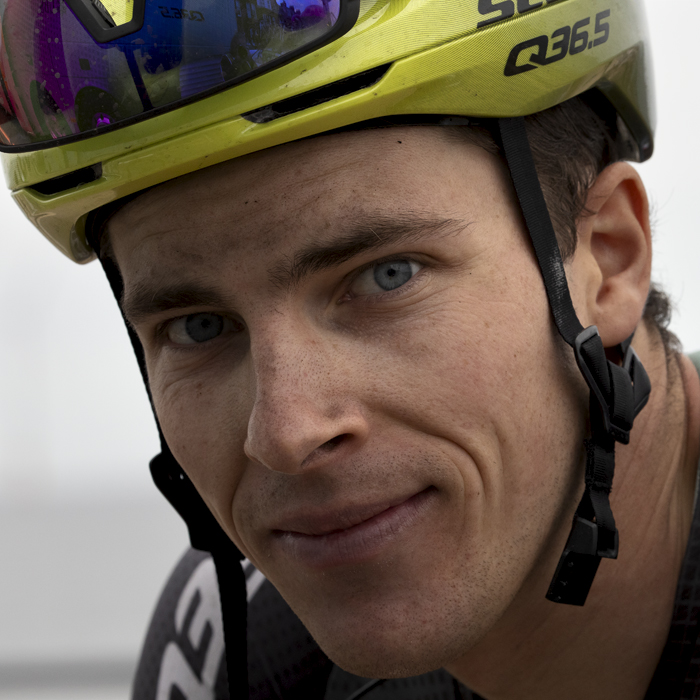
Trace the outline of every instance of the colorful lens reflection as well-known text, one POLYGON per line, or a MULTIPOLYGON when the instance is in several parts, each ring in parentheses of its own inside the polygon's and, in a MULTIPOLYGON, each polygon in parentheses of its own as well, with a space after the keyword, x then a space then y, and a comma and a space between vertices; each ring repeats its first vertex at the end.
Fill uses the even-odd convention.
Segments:
MULTIPOLYGON (((140 31, 106 44, 98 44, 63 0, 0 0, 0 140, 6 145, 24 145, 71 136, 112 125, 214 89, 230 81, 237 80, 322 38, 334 28, 340 12, 340 0, 169 0, 146 0, 145 21, 140 31)), ((123 4, 119 17, 124 20, 132 2, 101 0, 103 7, 115 14, 123 4)))

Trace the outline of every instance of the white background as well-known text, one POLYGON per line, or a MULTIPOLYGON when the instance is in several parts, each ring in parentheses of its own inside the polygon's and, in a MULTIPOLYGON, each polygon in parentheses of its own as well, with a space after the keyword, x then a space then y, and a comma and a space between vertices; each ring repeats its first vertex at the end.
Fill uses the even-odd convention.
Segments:
MULTIPOLYGON (((158 447, 152 416, 120 317, 98 264, 79 267, 65 259, 27 223, 4 190, 0 192, 0 564, 0 671, 21 663, 110 661, 127 670, 136 656, 147 617, 161 583, 186 542, 185 530, 151 485, 146 464, 158 447)), ((696 43, 700 17, 700 5, 692 0, 647 0, 656 69, 659 125, 654 159, 640 168, 654 206, 655 238, 654 277, 670 291, 677 307, 672 326, 688 351, 700 350, 700 216, 699 212, 700 94, 698 88, 696 43)), ((0 698, 30 697, 4 686, 0 677, 0 698)), ((111 697, 127 693, 122 671, 121 684, 111 697)))

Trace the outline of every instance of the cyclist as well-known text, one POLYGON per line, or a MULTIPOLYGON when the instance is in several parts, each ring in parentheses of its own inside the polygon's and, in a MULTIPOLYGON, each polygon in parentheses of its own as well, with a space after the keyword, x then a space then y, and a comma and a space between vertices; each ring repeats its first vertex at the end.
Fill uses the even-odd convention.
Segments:
POLYGON ((665 298, 650 285, 651 239, 646 191, 628 160, 646 160, 653 151, 653 96, 642 8, 632 0, 331 1, 217 3, 193 0, 178 9, 137 1, 56 0, 18 4, 2 4, 2 133, 6 176, 19 204, 41 231, 77 262, 99 257, 124 313, 161 430, 163 451, 152 463, 153 479, 187 521, 194 549, 175 571, 148 638, 135 689, 141 697, 335 697, 366 678, 390 678, 382 691, 398 697, 432 697, 444 691, 488 698, 693 697, 697 664, 697 547, 700 519, 693 518, 700 442, 700 377, 664 327, 665 298), (237 40, 256 65, 230 79, 224 68, 237 40), (164 46, 174 59, 154 65, 164 46))

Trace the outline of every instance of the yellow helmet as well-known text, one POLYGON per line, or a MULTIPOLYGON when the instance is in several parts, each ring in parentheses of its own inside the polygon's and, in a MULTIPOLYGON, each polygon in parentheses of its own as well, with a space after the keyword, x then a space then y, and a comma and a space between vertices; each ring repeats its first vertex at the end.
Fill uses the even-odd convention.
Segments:
POLYGON ((86 215, 99 207, 167 180, 248 153, 370 119, 398 115, 524 116, 546 109, 593 88, 600 90, 616 109, 628 138, 627 158, 642 161, 651 156, 655 121, 649 49, 642 3, 635 0, 226 0, 183 0, 177 8, 158 4, 155 0, 0 0, 0 147, 5 177, 16 201, 35 226, 66 255, 81 263, 94 257, 85 235, 86 215))

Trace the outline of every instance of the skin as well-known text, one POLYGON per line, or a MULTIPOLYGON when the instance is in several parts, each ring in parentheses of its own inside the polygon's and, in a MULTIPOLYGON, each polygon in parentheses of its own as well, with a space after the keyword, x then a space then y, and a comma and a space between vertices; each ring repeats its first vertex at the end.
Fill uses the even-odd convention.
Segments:
MULTIPOLYGON (((487 698, 642 698, 665 641, 690 520, 700 424, 700 383, 688 360, 666 362, 658 339, 641 324, 634 343, 655 387, 649 404, 637 421, 630 446, 619 448, 612 503, 623 542, 618 562, 603 561, 585 608, 560 607, 544 599, 582 490, 582 443, 586 427, 588 391, 553 326, 540 277, 507 176, 498 160, 474 145, 456 146, 439 128, 414 127, 321 137, 248 156, 157 187, 122 209, 110 223, 109 236, 125 285, 124 307, 144 346, 156 410, 168 444, 223 528, 249 559, 273 582, 325 651, 340 667, 367 677, 407 676, 442 667, 487 698), (339 562, 318 566, 303 556, 289 531, 330 520, 351 525, 363 508, 402 502, 421 494, 398 525, 393 521, 375 548, 340 548, 339 562), (313 265, 300 280, 289 273, 309 246, 328 246, 358 230, 376 241, 329 266, 313 265), (189 345, 185 317, 199 312, 226 319, 221 334, 206 342, 189 345), (413 278, 390 293, 375 283, 376 262, 412 261, 413 278), (410 234, 397 241, 392 221, 410 234)), ((581 219, 578 250, 566 267, 575 305, 583 325, 597 324, 606 347, 622 342, 639 324, 649 284, 651 249, 646 194, 634 169, 619 163, 604 171, 589 194, 591 216, 581 219)))

